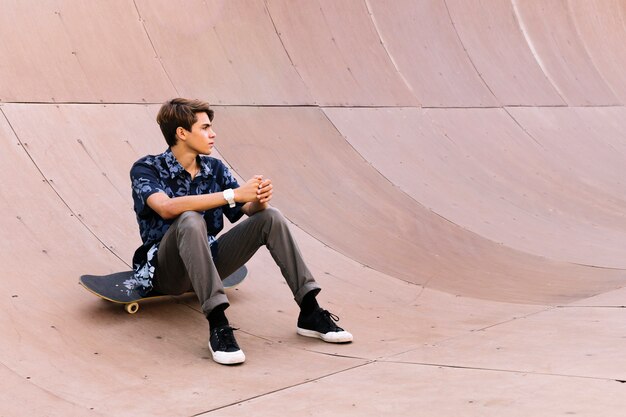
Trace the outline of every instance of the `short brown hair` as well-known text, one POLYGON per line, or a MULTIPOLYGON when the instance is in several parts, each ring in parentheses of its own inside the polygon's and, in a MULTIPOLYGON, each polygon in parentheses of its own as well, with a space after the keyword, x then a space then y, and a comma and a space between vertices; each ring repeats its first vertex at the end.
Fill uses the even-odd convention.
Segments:
POLYGON ((157 121, 168 145, 173 146, 177 144, 176 129, 180 127, 190 131, 192 126, 197 120, 197 113, 206 112, 211 122, 214 117, 214 111, 209 107, 209 103, 204 101, 194 99, 174 98, 164 103, 161 107, 157 115, 157 121))

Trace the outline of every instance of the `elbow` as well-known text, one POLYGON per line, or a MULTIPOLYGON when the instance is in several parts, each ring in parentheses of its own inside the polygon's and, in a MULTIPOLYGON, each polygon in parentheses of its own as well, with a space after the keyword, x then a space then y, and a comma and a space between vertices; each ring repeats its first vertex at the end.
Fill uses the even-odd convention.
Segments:
POLYGON ((176 218, 177 216, 171 212, 162 212, 161 214, 160 212, 160 217, 164 219, 165 220, 170 220, 176 218))
POLYGON ((177 213, 172 205, 165 203, 167 204, 163 204, 156 210, 158 215, 165 220, 170 220, 175 218, 181 213, 177 213))

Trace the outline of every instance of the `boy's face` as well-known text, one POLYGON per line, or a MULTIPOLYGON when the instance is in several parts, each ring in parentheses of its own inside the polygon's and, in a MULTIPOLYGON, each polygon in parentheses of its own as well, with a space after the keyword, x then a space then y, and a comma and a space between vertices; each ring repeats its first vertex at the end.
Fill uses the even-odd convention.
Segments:
POLYGON ((185 142, 187 146, 195 151, 199 154, 209 155, 212 151, 214 144, 216 135, 212 128, 212 124, 208 116, 204 111, 200 113, 196 113, 197 121, 192 126, 190 131, 184 130, 185 142))

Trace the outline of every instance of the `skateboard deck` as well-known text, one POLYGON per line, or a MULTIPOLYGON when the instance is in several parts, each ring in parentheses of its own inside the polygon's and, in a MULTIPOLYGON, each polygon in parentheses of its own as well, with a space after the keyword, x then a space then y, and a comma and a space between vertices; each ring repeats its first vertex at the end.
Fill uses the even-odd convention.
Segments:
MULTIPOLYGON (((137 290, 129 289, 124 283, 133 277, 134 271, 123 271, 121 272, 101 276, 93 275, 82 275, 79 280, 79 284, 95 295, 110 302, 123 304, 126 311, 131 314, 136 313, 139 309, 139 303, 145 300, 166 297, 170 295, 154 292, 142 297, 137 290)), ((244 280, 247 275, 247 267, 244 265, 222 281, 225 288, 234 288, 244 280)))

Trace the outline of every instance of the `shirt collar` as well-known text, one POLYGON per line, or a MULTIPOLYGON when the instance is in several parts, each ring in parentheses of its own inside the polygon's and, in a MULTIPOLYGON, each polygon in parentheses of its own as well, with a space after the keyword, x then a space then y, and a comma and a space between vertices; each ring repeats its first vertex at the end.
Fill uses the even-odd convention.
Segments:
POLYGON ((197 158, 200 167, 200 171, 198 175, 202 176, 203 177, 207 177, 212 176, 213 172, 212 169, 206 161, 209 159, 205 158, 201 158, 199 155, 197 158))
MULTIPOLYGON (((186 172, 185 170, 173 154, 170 147, 163 154, 164 160, 169 172, 170 178, 173 179, 178 176, 186 172)), ((204 159, 198 156, 197 161, 200 167, 200 171, 198 175, 200 175, 203 177, 208 177, 212 175, 212 169, 204 159)))

